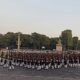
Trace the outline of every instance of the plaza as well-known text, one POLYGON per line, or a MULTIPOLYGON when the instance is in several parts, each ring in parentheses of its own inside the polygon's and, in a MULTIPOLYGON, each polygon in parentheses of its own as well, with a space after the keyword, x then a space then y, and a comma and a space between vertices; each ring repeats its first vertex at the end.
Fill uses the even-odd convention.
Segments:
POLYGON ((8 68, 3 68, 1 65, 0 68, 0 80, 80 80, 80 68, 68 68, 64 69, 66 68, 57 69, 51 70, 53 69, 43 70, 38 71, 34 69, 33 71, 33 69, 29 69, 21 67, 17 67, 13 70, 9 70, 8 68))

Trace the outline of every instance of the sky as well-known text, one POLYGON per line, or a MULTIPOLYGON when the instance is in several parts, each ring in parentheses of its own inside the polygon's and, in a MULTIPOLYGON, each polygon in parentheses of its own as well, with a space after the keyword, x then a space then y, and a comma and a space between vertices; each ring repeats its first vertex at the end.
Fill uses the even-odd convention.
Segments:
POLYGON ((50 37, 55 37, 60 36, 61 32, 62 31, 66 29, 71 29, 73 31, 73 35, 76 36, 80 37, 80 0, 0 0, 0 33, 4 34, 8 32, 21 32, 26 34, 30 34, 34 32, 41 33, 39 34, 44 34, 50 37))

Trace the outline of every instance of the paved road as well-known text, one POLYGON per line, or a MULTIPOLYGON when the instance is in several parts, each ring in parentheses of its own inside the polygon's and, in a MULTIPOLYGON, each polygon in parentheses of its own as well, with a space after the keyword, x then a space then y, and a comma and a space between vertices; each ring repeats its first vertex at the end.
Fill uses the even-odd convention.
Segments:
POLYGON ((6 68, 2 68, 4 67, 0 66, 0 80, 80 80, 80 68, 69 68, 65 69, 65 68, 50 70, 52 69, 47 70, 43 70, 39 71, 30 69, 23 68, 21 67, 17 67, 13 70, 9 70, 6 68))

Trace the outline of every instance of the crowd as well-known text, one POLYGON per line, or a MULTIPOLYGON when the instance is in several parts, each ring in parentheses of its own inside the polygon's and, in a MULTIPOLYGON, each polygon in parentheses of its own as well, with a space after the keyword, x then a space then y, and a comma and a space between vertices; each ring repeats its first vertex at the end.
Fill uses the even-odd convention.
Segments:
POLYGON ((66 67, 64 68, 71 67, 80 67, 80 53, 78 52, 73 51, 69 51, 59 52, 61 53, 57 52, 43 51, 33 51, 35 50, 29 51, 22 51, 18 52, 13 50, 10 50, 6 51, 1 51, 0 54, 0 65, 4 67, 6 67, 10 69, 14 69, 16 65, 17 66, 28 68, 40 70, 43 69, 50 69, 48 68, 52 69, 66 67))

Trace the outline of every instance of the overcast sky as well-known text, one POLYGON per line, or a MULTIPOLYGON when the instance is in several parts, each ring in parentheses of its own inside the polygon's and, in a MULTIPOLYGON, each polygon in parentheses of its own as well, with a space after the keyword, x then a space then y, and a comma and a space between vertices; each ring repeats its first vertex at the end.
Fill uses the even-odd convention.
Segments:
POLYGON ((28 34, 29 34, 33 32, 37 32, 43 34, 44 34, 51 37, 58 36, 60 35, 61 31, 65 30, 66 29, 71 29, 73 31, 73 35, 75 36, 77 36, 75 35, 80 36, 80 0, 0 0, 0 33, 5 33, 9 31, 12 32, 22 32, 28 34))

